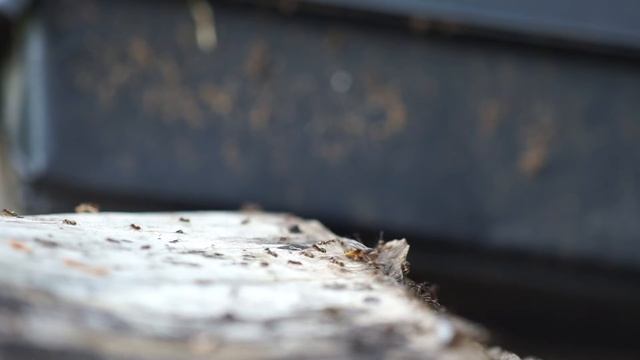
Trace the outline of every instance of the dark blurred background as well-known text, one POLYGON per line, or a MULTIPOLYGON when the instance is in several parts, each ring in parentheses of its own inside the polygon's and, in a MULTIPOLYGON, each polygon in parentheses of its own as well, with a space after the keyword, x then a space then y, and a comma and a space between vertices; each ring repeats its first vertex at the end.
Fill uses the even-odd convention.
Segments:
POLYGON ((70 212, 79 202, 96 202, 105 210, 237 209, 246 204, 317 218, 343 236, 356 237, 371 245, 383 238, 407 237, 411 245, 412 278, 437 284, 445 308, 486 325, 494 335, 492 341, 520 353, 552 359, 637 359, 640 353, 640 277, 640 2, 632 0, 537 1, 405 0, 227 1, 131 0, 48 1, 0 0, 0 43, 2 79, 0 174, 0 206, 28 213, 70 212))

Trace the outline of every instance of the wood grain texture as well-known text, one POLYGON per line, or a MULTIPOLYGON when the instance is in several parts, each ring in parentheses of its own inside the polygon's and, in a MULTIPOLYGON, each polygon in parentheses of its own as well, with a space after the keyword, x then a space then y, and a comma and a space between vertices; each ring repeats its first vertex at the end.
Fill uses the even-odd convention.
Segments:
POLYGON ((503 355, 496 350, 490 351, 465 334, 450 315, 438 313, 410 293, 402 283, 402 269, 409 247, 404 240, 391 241, 372 250, 353 240, 338 237, 318 223, 280 214, 216 212, 186 213, 114 213, 50 215, 19 218, 8 214, 0 218, 0 359, 44 358, 51 359, 370 359, 492 359, 503 355))

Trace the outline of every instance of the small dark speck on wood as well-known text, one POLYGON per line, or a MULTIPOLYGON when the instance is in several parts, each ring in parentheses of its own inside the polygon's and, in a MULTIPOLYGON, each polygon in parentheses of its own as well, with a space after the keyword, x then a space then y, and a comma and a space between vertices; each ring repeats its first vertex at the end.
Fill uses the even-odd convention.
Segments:
POLYGON ((179 234, 184 234, 184 231, 180 229, 175 232, 179 234))
POLYGON ((131 225, 130 223, 130 227, 135 230, 141 230, 141 226, 132 223, 131 225))
POLYGON ((344 262, 341 261, 334 257, 332 257, 329 259, 331 263, 338 265, 341 267, 343 267, 345 266, 344 262))
POLYGON ((194 282, 198 285, 204 286, 213 284, 214 282, 213 280, 209 279, 196 279, 194 282))
POLYGON ((151 248, 151 245, 142 245, 140 248, 140 249, 145 250, 147 250, 151 248))
POLYGON ((274 257, 278 257, 278 254, 273 251, 269 248, 265 248, 265 251, 270 255, 274 257))
POLYGON ((19 218, 24 218, 21 216, 16 212, 12 210, 6 208, 2 210, 2 214, 5 216, 9 216, 19 218))
POLYGON ((59 244, 57 242, 49 240, 37 238, 34 238, 35 242, 45 247, 54 248, 59 246, 59 244))
POLYGON ((175 265, 181 266, 192 267, 196 268, 201 266, 200 264, 189 262, 184 261, 180 261, 173 259, 166 259, 165 262, 175 265))
POLYGON ((316 244, 315 245, 314 243, 312 247, 318 251, 324 253, 326 253, 326 249, 321 247, 316 244))
POLYGON ((377 303, 381 302, 379 301, 381 300, 377 297, 372 296, 368 296, 363 299, 363 301, 366 303, 372 304, 377 303))
POLYGON ((176 243, 180 240, 176 239, 174 240, 168 241, 171 243, 176 243))
POLYGON ((108 242, 115 243, 120 243, 120 241, 116 239, 110 238, 109 238, 104 239, 108 242))
POLYGON ((237 321, 237 317, 230 313, 226 313, 222 318, 222 320, 227 321, 237 321))
POLYGON ((181 222, 189 223, 190 221, 190 219, 184 217, 180 217, 179 220, 181 222))
POLYGON ((302 232, 301 228, 297 225, 293 225, 288 228, 289 232, 293 234, 301 234, 302 232))
POLYGON ((292 260, 289 260, 288 263, 294 265, 300 265, 301 267, 302 263, 301 262, 292 260))
POLYGON ((323 310, 326 315, 336 318, 342 315, 343 311, 339 308, 331 306, 332 307, 328 307, 323 310))
POLYGON ((338 283, 331 283, 329 284, 325 284, 324 287, 325 288, 333 290, 343 290, 347 288, 346 284, 338 283))
POLYGON ((370 284, 366 283, 356 283, 354 286, 354 290, 363 291, 368 291, 373 290, 373 288, 370 284))
POLYGON ((63 222, 64 224, 71 225, 77 225, 77 222, 74 220, 64 219, 63 222))
POLYGON ((306 249, 304 248, 306 247, 294 244, 289 244, 287 245, 283 245, 276 248, 280 249, 294 251, 298 251, 306 249))

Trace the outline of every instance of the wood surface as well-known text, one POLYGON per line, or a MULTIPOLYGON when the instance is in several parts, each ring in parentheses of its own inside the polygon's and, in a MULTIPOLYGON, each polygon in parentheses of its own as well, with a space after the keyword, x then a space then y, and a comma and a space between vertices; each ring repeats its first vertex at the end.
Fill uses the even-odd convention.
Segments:
POLYGON ((409 247, 405 240, 393 240, 371 249, 354 240, 338 237, 316 221, 307 221, 290 215, 255 212, 87 213, 21 217, 5 211, 0 218, 0 359, 432 359, 519 359, 514 355, 488 348, 476 341, 476 328, 431 306, 412 293, 405 284, 403 270, 409 247))

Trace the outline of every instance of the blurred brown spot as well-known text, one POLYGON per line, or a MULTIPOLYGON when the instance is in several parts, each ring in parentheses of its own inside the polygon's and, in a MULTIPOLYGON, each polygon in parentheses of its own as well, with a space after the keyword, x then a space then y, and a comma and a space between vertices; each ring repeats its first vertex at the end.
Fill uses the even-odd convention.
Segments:
POLYGON ((335 142, 331 143, 322 143, 317 150, 318 155, 332 164, 339 164, 347 157, 348 153, 347 145, 342 142, 335 142))
POLYGON ((99 211, 99 207, 97 204, 91 203, 81 203, 75 207, 75 212, 78 213, 98 213, 99 211))
POLYGON ((137 36, 132 38, 129 44, 129 55, 138 65, 143 66, 147 66, 150 64, 152 57, 152 51, 150 47, 144 38, 137 36))
POLYGON ((97 276, 105 276, 109 274, 109 272, 106 268, 102 267, 96 267, 71 259, 65 259, 64 262, 65 266, 85 273, 90 275, 97 276))
POLYGON ((204 355, 213 353, 220 345, 217 340, 203 333, 201 334, 197 334, 188 340, 188 348, 190 352, 196 355, 204 355))
POLYGON ((428 20, 416 17, 410 17, 408 20, 408 25, 410 30, 414 32, 422 34, 427 32, 432 28, 431 24, 428 20))
POLYGON ((272 101, 270 97, 265 95, 260 97, 252 108, 249 113, 250 125, 252 130, 259 130, 267 128, 269 121, 271 117, 272 110, 271 103, 272 101))
POLYGON ((277 3, 277 7, 280 12, 286 15, 291 15, 295 13, 298 9, 299 5, 299 1, 297 0, 279 0, 277 3))
POLYGON ((11 240, 10 243, 11 248, 17 251, 23 252, 26 253, 31 253, 31 248, 25 244, 19 241, 13 240, 11 240))
POLYGON ((242 159, 239 146, 234 142, 230 141, 226 141, 222 146, 222 155, 225 162, 228 167, 236 171, 240 171, 242 169, 243 165, 242 159))
POLYGON ((490 137, 494 134, 496 129, 498 126, 501 119, 502 111, 501 105, 498 99, 492 98, 494 99, 490 99, 482 101, 479 106, 480 131, 481 137, 490 137))
POLYGON ((234 100, 232 96, 224 89, 211 84, 206 84, 201 86, 199 92, 200 99, 206 104, 211 111, 221 115, 226 115, 230 113, 233 109, 234 104, 234 100))
POLYGON ((385 113, 385 118, 383 123, 379 126, 371 128, 371 137, 375 140, 384 140, 400 132, 405 128, 407 119, 407 111, 399 89, 389 85, 381 86, 369 84, 367 87, 368 93, 368 102, 375 107, 381 108, 385 113))
POLYGON ((366 257, 366 255, 364 251, 359 249, 352 249, 345 252, 345 256, 350 259, 356 261, 364 261, 366 257))
POLYGON ((156 114, 161 116, 165 121, 178 121, 183 120, 192 128, 201 128, 204 115, 192 91, 182 84, 163 84, 152 88, 146 88, 142 94, 142 101, 143 109, 149 114, 156 114))
POLYGON ((518 162, 519 171, 523 174, 531 178, 539 174, 542 169, 546 166, 548 160, 550 143, 553 135, 553 126, 550 118, 546 117, 541 121, 534 124, 525 130, 524 137, 524 148, 519 157, 518 162))
POLYGON ((197 97, 189 86, 185 85, 182 79, 182 74, 180 68, 175 59, 169 58, 165 58, 156 61, 159 72, 162 77, 161 82, 144 88, 141 95, 141 101, 143 110, 149 115, 159 115, 164 121, 185 121, 191 128, 200 128, 203 124, 204 115, 197 97))
POLYGON ((248 77, 253 80, 263 80, 269 75, 270 59, 268 46, 264 40, 257 40, 250 47, 245 64, 245 71, 248 77))
POLYGON ((326 38, 326 43, 329 48, 333 51, 337 51, 344 48, 345 42, 345 33, 338 30, 332 29, 327 32, 326 38))
POLYGON ((249 203, 243 203, 240 208, 240 211, 244 212, 248 212, 252 213, 257 212, 262 212, 263 210, 262 206, 260 204, 254 203, 249 203))
POLYGON ((189 0, 189 7, 194 21, 196 42, 200 50, 207 53, 213 51, 216 47, 218 43, 218 37, 216 29, 213 7, 207 0, 189 0))

